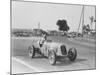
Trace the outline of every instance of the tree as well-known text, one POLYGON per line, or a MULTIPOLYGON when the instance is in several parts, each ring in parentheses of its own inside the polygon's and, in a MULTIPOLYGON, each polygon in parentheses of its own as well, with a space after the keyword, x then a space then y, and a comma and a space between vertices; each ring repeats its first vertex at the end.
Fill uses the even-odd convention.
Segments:
POLYGON ((87 33, 88 32, 90 31, 90 27, 89 24, 87 24, 86 29, 87 33))
POLYGON ((88 34, 90 31, 90 27, 88 23, 87 25, 83 25, 82 30, 83 30, 83 34, 87 34, 86 33, 88 34))
POLYGON ((92 28, 93 22, 97 22, 96 21, 94 18, 94 16, 90 16, 89 18, 90 20, 91 30, 92 28))
POLYGON ((58 20, 57 22, 57 26, 59 26, 59 30, 65 32, 66 32, 70 29, 68 25, 66 20, 62 19, 64 20, 58 20))

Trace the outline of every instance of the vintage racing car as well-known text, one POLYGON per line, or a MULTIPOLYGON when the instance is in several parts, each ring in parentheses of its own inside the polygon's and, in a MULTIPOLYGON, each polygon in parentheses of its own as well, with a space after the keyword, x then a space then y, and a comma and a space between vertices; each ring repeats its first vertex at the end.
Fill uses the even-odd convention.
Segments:
POLYGON ((28 51, 29 57, 34 58, 36 54, 37 53, 38 53, 47 57, 48 57, 50 65, 51 64, 52 65, 56 64, 57 58, 59 56, 61 56, 68 57, 70 61, 74 61, 75 60, 77 56, 77 52, 76 48, 71 47, 71 48, 66 45, 62 43, 54 42, 51 40, 47 40, 43 42, 45 43, 40 44, 40 40, 39 40, 35 42, 34 42, 28 47, 28 51))

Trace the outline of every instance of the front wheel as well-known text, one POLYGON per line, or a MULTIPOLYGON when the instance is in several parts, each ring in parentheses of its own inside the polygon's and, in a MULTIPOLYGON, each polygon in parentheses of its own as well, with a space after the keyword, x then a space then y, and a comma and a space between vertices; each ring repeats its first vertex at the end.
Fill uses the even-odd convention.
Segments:
POLYGON ((52 51, 54 50, 50 51, 48 56, 49 62, 51 65, 55 65, 56 63, 56 55, 54 51, 52 51))
POLYGON ((29 57, 33 58, 35 55, 35 48, 33 46, 29 46, 28 49, 29 57))
POLYGON ((70 48, 68 52, 68 57, 70 61, 74 61, 76 59, 77 55, 77 50, 74 48, 70 48))

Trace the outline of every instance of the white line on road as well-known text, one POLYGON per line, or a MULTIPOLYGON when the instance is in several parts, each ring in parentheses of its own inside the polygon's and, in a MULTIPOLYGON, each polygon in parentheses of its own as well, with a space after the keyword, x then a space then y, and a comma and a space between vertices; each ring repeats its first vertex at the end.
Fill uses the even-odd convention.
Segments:
POLYGON ((33 67, 27 63, 26 63, 23 61, 15 57, 12 58, 12 59, 22 64, 35 71, 36 72, 42 72, 42 71, 34 67, 33 67))

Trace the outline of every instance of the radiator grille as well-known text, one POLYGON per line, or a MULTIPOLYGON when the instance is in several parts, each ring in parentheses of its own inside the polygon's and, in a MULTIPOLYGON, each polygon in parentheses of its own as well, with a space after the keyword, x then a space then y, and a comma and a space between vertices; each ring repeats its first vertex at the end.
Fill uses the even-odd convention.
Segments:
POLYGON ((67 53, 65 45, 62 45, 61 48, 62 55, 66 55, 67 53))

